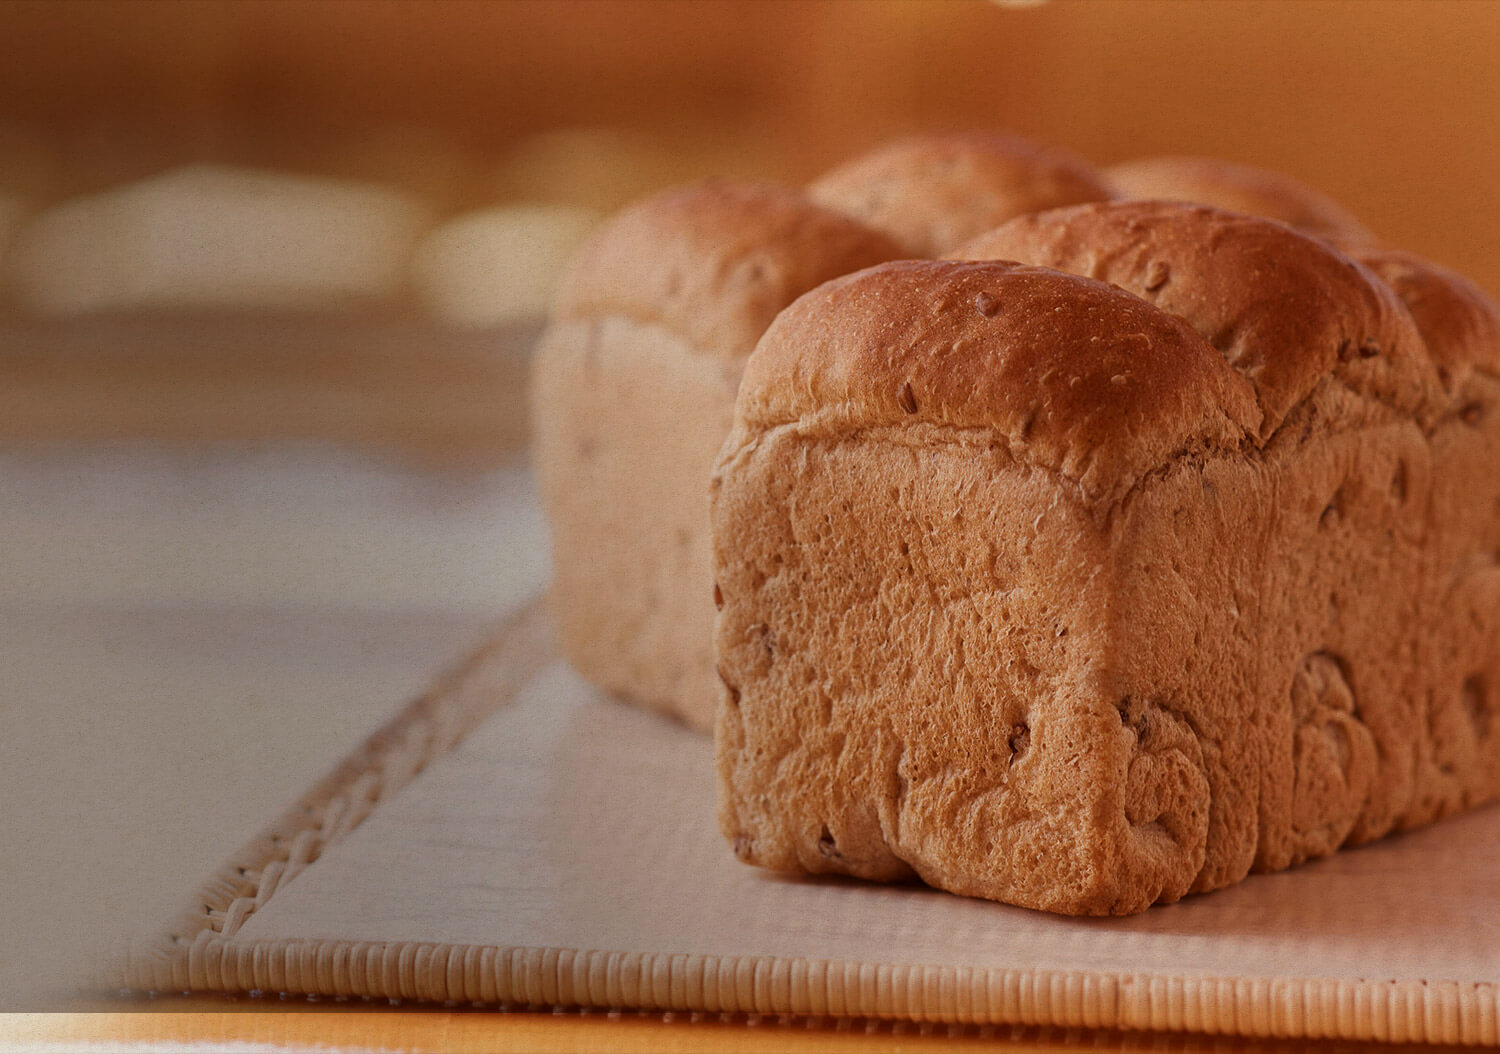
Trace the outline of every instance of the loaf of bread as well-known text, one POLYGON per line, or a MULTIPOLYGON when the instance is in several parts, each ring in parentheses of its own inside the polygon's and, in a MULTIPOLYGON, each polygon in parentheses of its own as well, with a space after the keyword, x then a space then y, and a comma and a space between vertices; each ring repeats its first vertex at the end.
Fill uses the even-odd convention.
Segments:
POLYGON ((794 299, 823 281, 901 255, 899 246, 853 219, 815 205, 797 191, 764 185, 720 182, 667 191, 625 211, 606 224, 576 258, 562 283, 535 361, 532 389, 535 463, 554 546, 553 600, 563 652, 587 678, 636 702, 677 715, 701 729, 711 728, 717 691, 712 654, 713 609, 707 514, 707 483, 715 456, 727 433, 743 362, 773 317, 794 299))
POLYGON ((723 694, 717 732, 721 827, 741 859, 772 869, 922 880, 944 889, 1067 914, 1125 914, 1291 865, 1494 798, 1500 783, 1500 315, 1465 281, 1408 255, 1368 249, 1355 259, 1281 224, 1179 203, 1121 201, 1024 216, 967 245, 956 260, 894 262, 824 284, 781 313, 750 358, 712 485, 717 654, 723 694))
POLYGON ((1342 246, 1373 244, 1374 237, 1352 214, 1331 198, 1282 173, 1207 157, 1169 156, 1140 159, 1116 164, 1101 173, 1120 198, 1161 200, 1201 204, 1277 220, 1342 246))
POLYGON ((854 216, 896 238, 910 257, 936 257, 1018 215, 1113 197, 1111 188, 1089 164, 1066 152, 1004 134, 960 133, 914 137, 897 141, 837 167, 811 184, 808 191, 817 202, 854 216))

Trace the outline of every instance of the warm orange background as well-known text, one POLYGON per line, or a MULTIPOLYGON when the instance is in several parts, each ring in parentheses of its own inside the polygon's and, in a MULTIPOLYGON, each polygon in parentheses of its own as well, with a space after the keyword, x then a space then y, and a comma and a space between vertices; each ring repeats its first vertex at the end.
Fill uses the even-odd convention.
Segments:
POLYGON ((1492 200, 1500 158, 1500 4, 1465 0, 1058 0, 1029 8, 966 0, 680 2, 676 0, 449 2, 237 3, 137 0, 125 3, 9 3, 0 10, 0 116, 62 135, 85 163, 67 178, 106 181, 184 154, 339 168, 369 129, 388 124, 431 131, 476 156, 498 154, 527 134, 558 126, 611 125, 702 148, 734 168, 798 179, 889 134, 920 128, 999 126, 1077 149, 1100 162, 1159 152, 1202 152, 1283 169, 1341 198, 1386 238, 1460 268, 1500 292, 1500 210, 1492 200))

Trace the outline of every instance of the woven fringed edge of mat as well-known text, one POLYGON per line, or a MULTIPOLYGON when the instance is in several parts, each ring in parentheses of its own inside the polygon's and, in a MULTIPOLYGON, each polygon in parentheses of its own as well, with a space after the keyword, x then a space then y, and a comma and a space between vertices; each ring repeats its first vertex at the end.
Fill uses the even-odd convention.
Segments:
POLYGON ((1490 984, 1319 981, 1142 976, 1076 971, 1017 970, 833 963, 814 960, 584 951, 550 948, 500 948, 432 943, 283 940, 244 943, 212 938, 196 943, 151 977, 158 988, 204 991, 255 991, 413 1000, 454 1005, 587 1008, 884 1019, 980 1025, 994 1024, 1408 1043, 1497 1045, 1500 990, 1490 984))
POLYGON ((545 598, 533 598, 502 623, 484 645, 373 734, 260 835, 234 854, 207 880, 190 903, 157 940, 129 945, 120 958, 103 969, 105 986, 152 990, 189 989, 235 990, 260 986, 189 983, 184 979, 201 973, 192 966, 205 960, 210 946, 233 937, 249 917, 330 847, 352 832, 381 802, 397 793, 428 765, 452 749, 489 714, 513 701, 519 692, 556 654, 545 598))
POLYGON ((300 872, 489 715, 510 701, 556 654, 544 600, 534 600, 505 623, 483 648, 369 739, 265 833, 230 859, 202 888, 196 901, 157 942, 130 948, 109 983, 135 990, 253 992, 417 1000, 434 1003, 847 1017, 984 1025, 1000 1024, 1406 1043, 1500 1045, 1500 984, 1441 981, 1362 981, 1223 978, 889 964, 854 964, 800 959, 324 940, 235 940, 243 922, 300 872))

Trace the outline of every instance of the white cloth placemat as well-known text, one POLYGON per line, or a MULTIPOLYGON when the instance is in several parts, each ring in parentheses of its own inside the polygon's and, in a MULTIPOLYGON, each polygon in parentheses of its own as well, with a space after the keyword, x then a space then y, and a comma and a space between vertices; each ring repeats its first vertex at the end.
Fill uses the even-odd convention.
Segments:
POLYGON ((1128 919, 1073 920, 915 887, 777 876, 736 863, 714 826, 712 744, 683 727, 602 696, 561 663, 552 662, 502 707, 249 915, 231 936, 210 937, 189 973, 195 987, 251 987, 467 1001, 853 1015, 1495 1044, 1500 970, 1500 809, 1483 809, 1425 830, 1128 919))

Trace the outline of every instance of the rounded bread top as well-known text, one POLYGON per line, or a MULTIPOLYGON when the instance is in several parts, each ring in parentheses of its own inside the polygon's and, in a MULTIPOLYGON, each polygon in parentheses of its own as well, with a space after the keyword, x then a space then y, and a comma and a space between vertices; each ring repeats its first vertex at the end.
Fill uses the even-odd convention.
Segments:
POLYGON ((1257 438, 1265 440, 1330 375, 1356 392, 1427 422, 1437 415, 1445 396, 1412 317, 1392 291, 1370 271, 1325 243, 1278 222, 1187 204, 1147 200, 1086 205, 1021 217, 973 240, 953 255, 963 259, 1004 259, 1055 268, 1117 285, 1184 319, 1253 385, 1263 415, 1257 438))
POLYGON ((1407 307, 1424 339, 1430 356, 1444 386, 1453 392, 1476 370, 1500 377, 1500 307, 1469 279, 1409 252, 1375 248, 1351 250, 1351 255, 1385 282, 1407 307))
POLYGON ((1140 159, 1117 164, 1102 170, 1106 179, 1124 198, 1188 202, 1282 221, 1307 233, 1345 245, 1373 244, 1376 239, 1350 212, 1331 198, 1284 174, 1207 157, 1168 156, 1140 159))
POLYGON ((852 215, 896 238, 913 257, 934 257, 1019 214, 1109 198, 1113 192, 1090 165, 1073 155, 1003 134, 966 133, 915 137, 894 142, 833 169, 808 186, 810 196, 819 203, 852 215))
POLYGON ((557 318, 584 318, 616 314, 657 324, 680 335, 701 352, 733 361, 748 355, 775 315, 796 297, 830 278, 902 255, 900 247, 884 235, 843 214, 816 205, 798 190, 762 183, 716 181, 665 190, 625 210, 606 223, 581 250, 560 283, 552 311, 557 318))
POLYGON ((794 422, 807 432, 837 432, 916 423, 994 430, 1006 438, 1014 456, 1076 479, 1092 497, 1112 499, 1176 453, 1207 447, 1235 448, 1260 419, 1250 387, 1188 324, 1119 289, 1058 271, 1003 262, 897 261, 831 281, 797 300, 775 320, 747 364, 735 413, 740 429, 759 431, 794 422))

